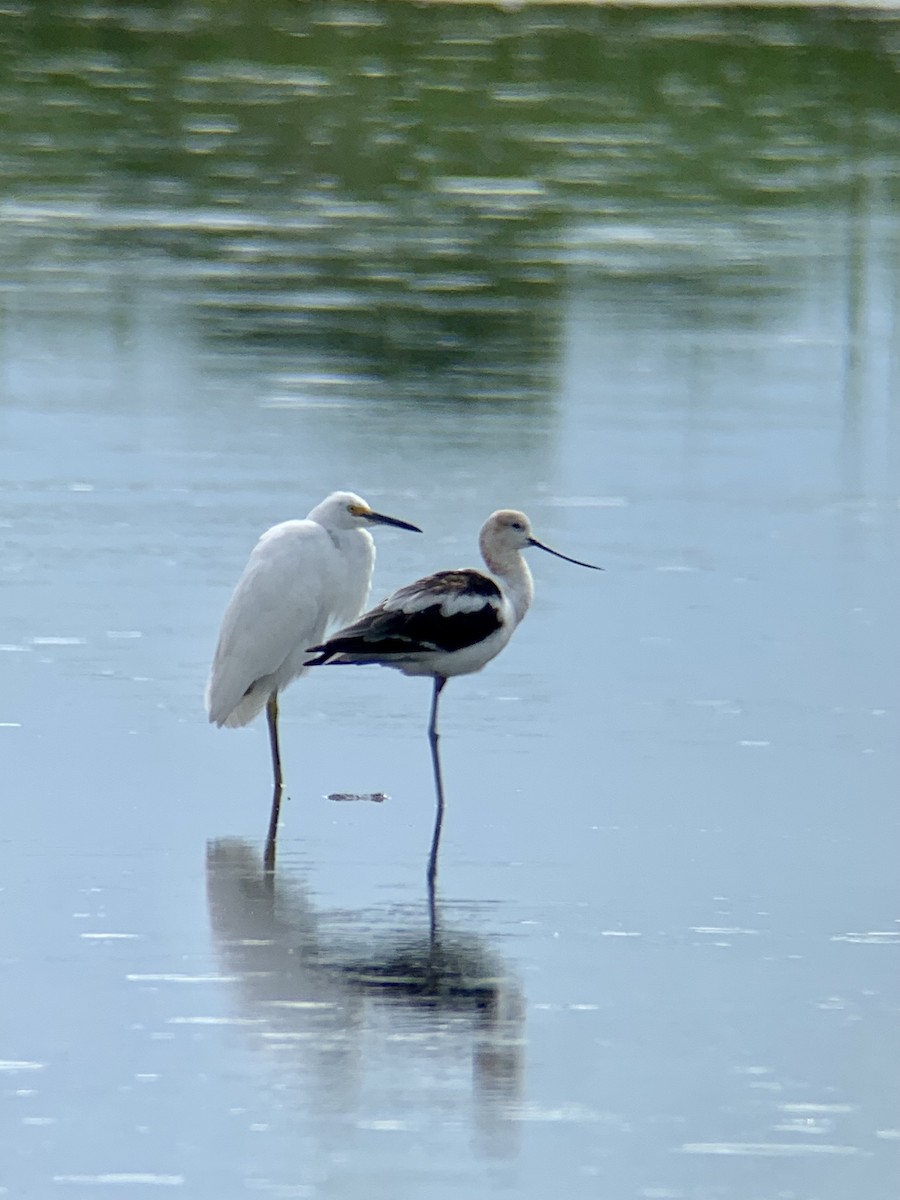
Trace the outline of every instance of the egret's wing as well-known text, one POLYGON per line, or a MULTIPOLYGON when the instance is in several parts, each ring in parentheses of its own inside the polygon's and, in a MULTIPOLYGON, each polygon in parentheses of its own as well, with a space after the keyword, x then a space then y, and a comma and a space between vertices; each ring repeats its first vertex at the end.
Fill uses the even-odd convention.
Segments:
POLYGON ((207 689, 207 704, 210 720, 222 725, 256 682, 273 676, 274 686, 282 686, 301 671, 306 658, 305 648, 323 636, 327 621, 329 590, 334 586, 333 545, 321 528, 307 521, 286 522, 270 530, 259 540, 235 589, 224 616, 207 689))
POLYGON ((501 626, 502 595, 497 583, 475 569, 438 572, 399 589, 353 624, 337 633, 319 648, 321 655, 315 661, 318 665, 340 654, 343 662, 401 657, 427 652, 453 652, 482 641, 501 626))

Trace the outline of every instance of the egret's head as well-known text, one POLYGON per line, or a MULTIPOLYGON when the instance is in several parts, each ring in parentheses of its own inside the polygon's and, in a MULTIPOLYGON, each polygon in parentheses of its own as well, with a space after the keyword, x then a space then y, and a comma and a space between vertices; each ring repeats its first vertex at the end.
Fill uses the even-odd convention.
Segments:
POLYGON ((375 525, 388 525, 411 531, 421 532, 419 527, 399 519, 374 511, 369 504, 353 492, 335 492, 330 495, 310 513, 310 517, 326 528, 338 531, 365 528, 375 525))
POLYGON ((525 514, 517 510, 503 509, 495 512, 490 516, 481 531, 480 544, 483 556, 488 563, 529 547, 535 547, 572 563, 593 569, 601 570, 602 568, 567 556, 542 543, 533 537, 530 520, 525 514))

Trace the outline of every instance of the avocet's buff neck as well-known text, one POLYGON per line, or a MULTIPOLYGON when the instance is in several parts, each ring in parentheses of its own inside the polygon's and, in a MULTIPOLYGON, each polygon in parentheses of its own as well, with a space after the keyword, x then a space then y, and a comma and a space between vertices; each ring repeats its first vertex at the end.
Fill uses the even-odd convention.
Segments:
POLYGON ((498 579, 513 608, 517 623, 521 622, 529 609, 533 596, 533 580, 530 570, 520 551, 530 544, 531 528, 529 520, 525 514, 514 510, 499 510, 491 515, 480 531, 479 544, 482 556, 488 568, 498 579))

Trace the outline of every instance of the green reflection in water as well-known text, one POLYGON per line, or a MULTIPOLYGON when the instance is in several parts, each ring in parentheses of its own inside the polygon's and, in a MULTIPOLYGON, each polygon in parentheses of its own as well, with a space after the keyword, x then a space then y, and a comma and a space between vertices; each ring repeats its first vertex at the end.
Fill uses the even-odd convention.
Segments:
POLYGON ((1 16, 4 205, 0 265, 19 309, 77 319, 114 277, 116 307, 151 289, 180 307, 187 325, 208 344, 283 354, 326 380, 336 371, 348 386, 457 399, 541 401, 553 394, 566 310, 575 291, 615 289, 623 279, 656 280, 679 296, 738 294, 773 303, 808 244, 798 245, 797 215, 896 205, 900 43, 895 22, 820 11, 599 9, 307 4, 54 4, 34 1, 1 16))

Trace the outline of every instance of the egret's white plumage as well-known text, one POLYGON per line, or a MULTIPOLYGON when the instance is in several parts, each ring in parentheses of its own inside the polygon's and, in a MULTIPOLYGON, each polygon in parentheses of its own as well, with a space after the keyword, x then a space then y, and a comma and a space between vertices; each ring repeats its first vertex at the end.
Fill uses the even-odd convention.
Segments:
POLYGON ((594 565, 570 558, 534 539, 527 515, 514 510, 500 510, 492 514, 481 529, 479 541, 482 556, 492 576, 475 569, 440 571, 399 589, 350 626, 337 632, 322 644, 310 644, 318 654, 308 665, 371 663, 394 668, 407 675, 431 676, 434 684, 429 732, 438 802, 438 811, 428 875, 433 884, 443 810, 443 791, 437 747, 437 714, 440 692, 449 677, 479 671, 504 648, 528 610, 533 597, 533 579, 521 551, 532 546, 579 565, 595 569, 594 565))
POLYGON ((376 512, 354 492, 334 492, 312 509, 306 519, 282 522, 263 533, 252 552, 224 615, 206 691, 206 705, 210 722, 220 726, 237 727, 248 723, 267 707, 275 780, 275 794, 270 835, 273 856, 281 783, 277 728, 277 693, 304 672, 311 656, 306 648, 322 639, 329 627, 353 620, 363 608, 368 596, 376 549, 367 527, 381 523, 419 532, 418 527, 376 512))

